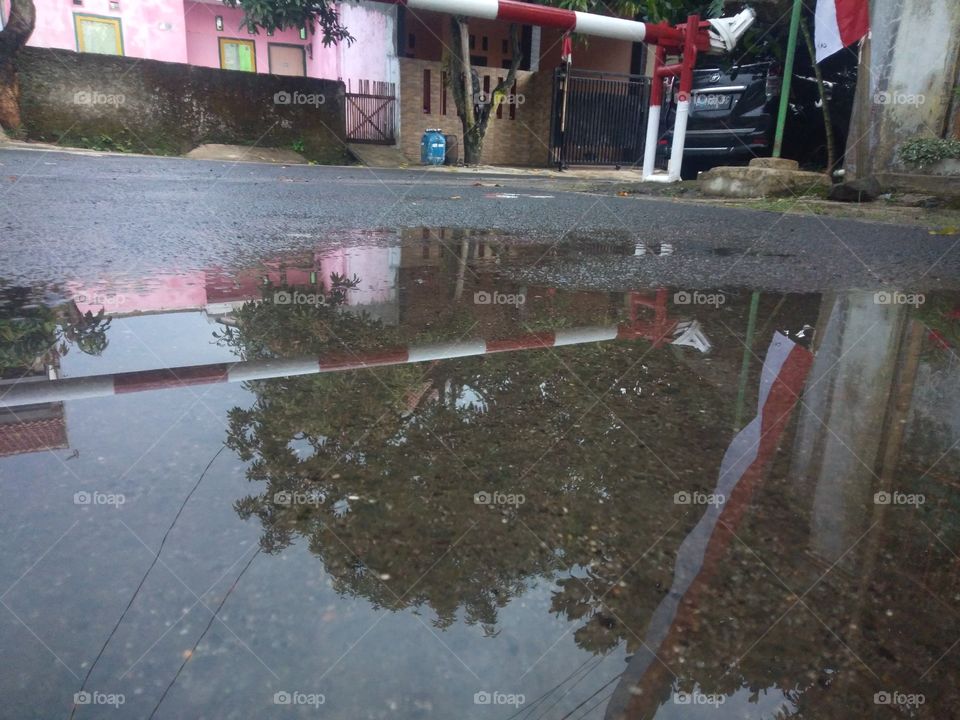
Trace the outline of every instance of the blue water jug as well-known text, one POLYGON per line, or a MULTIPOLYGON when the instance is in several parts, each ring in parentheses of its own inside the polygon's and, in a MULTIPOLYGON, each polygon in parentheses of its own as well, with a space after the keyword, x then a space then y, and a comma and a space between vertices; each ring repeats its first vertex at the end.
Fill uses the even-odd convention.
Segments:
POLYGON ((421 163, 425 165, 440 165, 444 164, 446 148, 445 137, 440 129, 426 129, 422 137, 421 144, 421 163))

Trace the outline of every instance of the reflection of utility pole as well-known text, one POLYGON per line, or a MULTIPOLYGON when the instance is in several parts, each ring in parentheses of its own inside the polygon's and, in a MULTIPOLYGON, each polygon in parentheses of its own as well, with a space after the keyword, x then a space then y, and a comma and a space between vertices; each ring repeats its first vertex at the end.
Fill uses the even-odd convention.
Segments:
MULTIPOLYGON (((923 342, 924 327, 921 322, 915 320, 910 323, 904 338, 897 364, 899 369, 889 401, 882 441, 883 452, 880 467, 879 482, 876 490, 891 492, 901 453, 908 414, 911 406, 923 342)), ((861 610, 866 601, 881 545, 888 505, 874 503, 871 525, 877 525, 865 540, 859 591, 855 608, 850 623, 858 628, 862 627, 860 620, 861 610)))
POLYGON ((458 267, 454 295, 454 301, 460 301, 464 288, 465 276, 470 248, 470 238, 465 236, 461 243, 460 251, 458 261, 458 267))
POLYGON ((852 292, 824 298, 829 310, 826 320, 817 330, 818 349, 810 381, 803 394, 803 405, 799 413, 791 471, 793 486, 806 499, 812 498, 810 524, 810 551, 828 565, 844 560, 845 570, 859 572, 858 562, 846 552, 869 526, 870 518, 864 510, 872 501, 876 480, 874 470, 889 449, 885 446, 891 400, 902 377, 899 370, 908 324, 905 306, 877 304, 871 292, 852 292))
POLYGON ((742 424, 742 414, 749 368, 760 298, 760 292, 754 291, 751 298, 742 363, 739 381, 734 424, 734 432, 740 431, 742 424))

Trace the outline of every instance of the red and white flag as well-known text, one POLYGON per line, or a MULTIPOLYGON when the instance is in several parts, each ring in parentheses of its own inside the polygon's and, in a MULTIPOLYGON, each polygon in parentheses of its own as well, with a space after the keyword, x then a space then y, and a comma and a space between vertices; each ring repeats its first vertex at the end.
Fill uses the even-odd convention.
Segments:
POLYGON ((817 63, 843 49, 861 40, 869 30, 869 7, 868 0, 817 0, 815 19, 815 39, 817 63))

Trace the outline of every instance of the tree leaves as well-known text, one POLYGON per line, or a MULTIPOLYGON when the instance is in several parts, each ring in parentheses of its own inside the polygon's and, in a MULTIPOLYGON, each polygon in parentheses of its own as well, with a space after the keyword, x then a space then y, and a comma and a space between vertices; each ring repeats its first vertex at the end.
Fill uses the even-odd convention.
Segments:
POLYGON ((257 33, 260 27, 268 31, 305 28, 313 32, 314 23, 319 26, 323 45, 327 46, 341 42, 352 43, 355 39, 341 23, 336 4, 327 0, 241 0, 223 0, 226 6, 243 9, 246 28, 251 32, 257 33))

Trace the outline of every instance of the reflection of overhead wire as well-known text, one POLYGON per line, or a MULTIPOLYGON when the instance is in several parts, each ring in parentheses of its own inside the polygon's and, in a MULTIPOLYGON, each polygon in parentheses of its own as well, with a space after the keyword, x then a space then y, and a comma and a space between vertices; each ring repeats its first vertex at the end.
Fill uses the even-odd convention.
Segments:
POLYGON ((153 710, 149 716, 148 720, 152 719, 159 709, 163 701, 181 674, 185 666, 193 656, 197 648, 213 624, 226 601, 238 585, 240 580, 252 563, 255 558, 260 554, 261 550, 260 548, 252 555, 238 575, 229 589, 221 600, 211 617, 207 625, 181 664, 173 678, 165 689, 153 710))
POLYGON ((565 678, 552 688, 548 690, 538 698, 510 716, 505 720, 513 720, 521 715, 531 715, 535 707, 546 699, 550 695, 565 684, 569 680, 583 669, 583 667, 592 661, 595 657, 591 656, 585 660, 572 672, 565 678))
MULTIPOLYGON (((559 720, 566 720, 572 717, 574 713, 588 702, 594 697, 599 694, 610 685, 621 678, 622 673, 617 673, 608 681, 561 718, 559 720)), ((593 705, 588 711, 592 710, 597 705, 593 705)))
MULTIPOLYGON (((95 667, 104 653, 109 643, 119 628, 146 581, 148 576, 159 560, 160 555, 167 539, 189 500, 197 489, 208 471, 221 452, 226 449, 227 445, 222 445, 207 464, 194 485, 184 499, 163 537, 153 560, 150 564, 123 611, 99 651, 82 681, 79 693, 83 692, 86 684, 92 674, 95 667)), ((74 718, 78 706, 74 704, 69 718, 74 718)))
POLYGON ((571 693, 574 688, 591 674, 603 661, 607 657, 604 655, 599 658, 590 668, 587 672, 586 672, 570 686, 566 690, 563 694, 556 698, 554 702, 541 713, 537 716, 536 720, 546 717, 551 710, 558 705, 571 693))
POLYGON ((593 710, 607 702, 614 696, 614 692, 611 693, 602 698, 596 703, 588 708, 584 714, 580 716, 579 720, 585 720, 590 714, 593 710))

